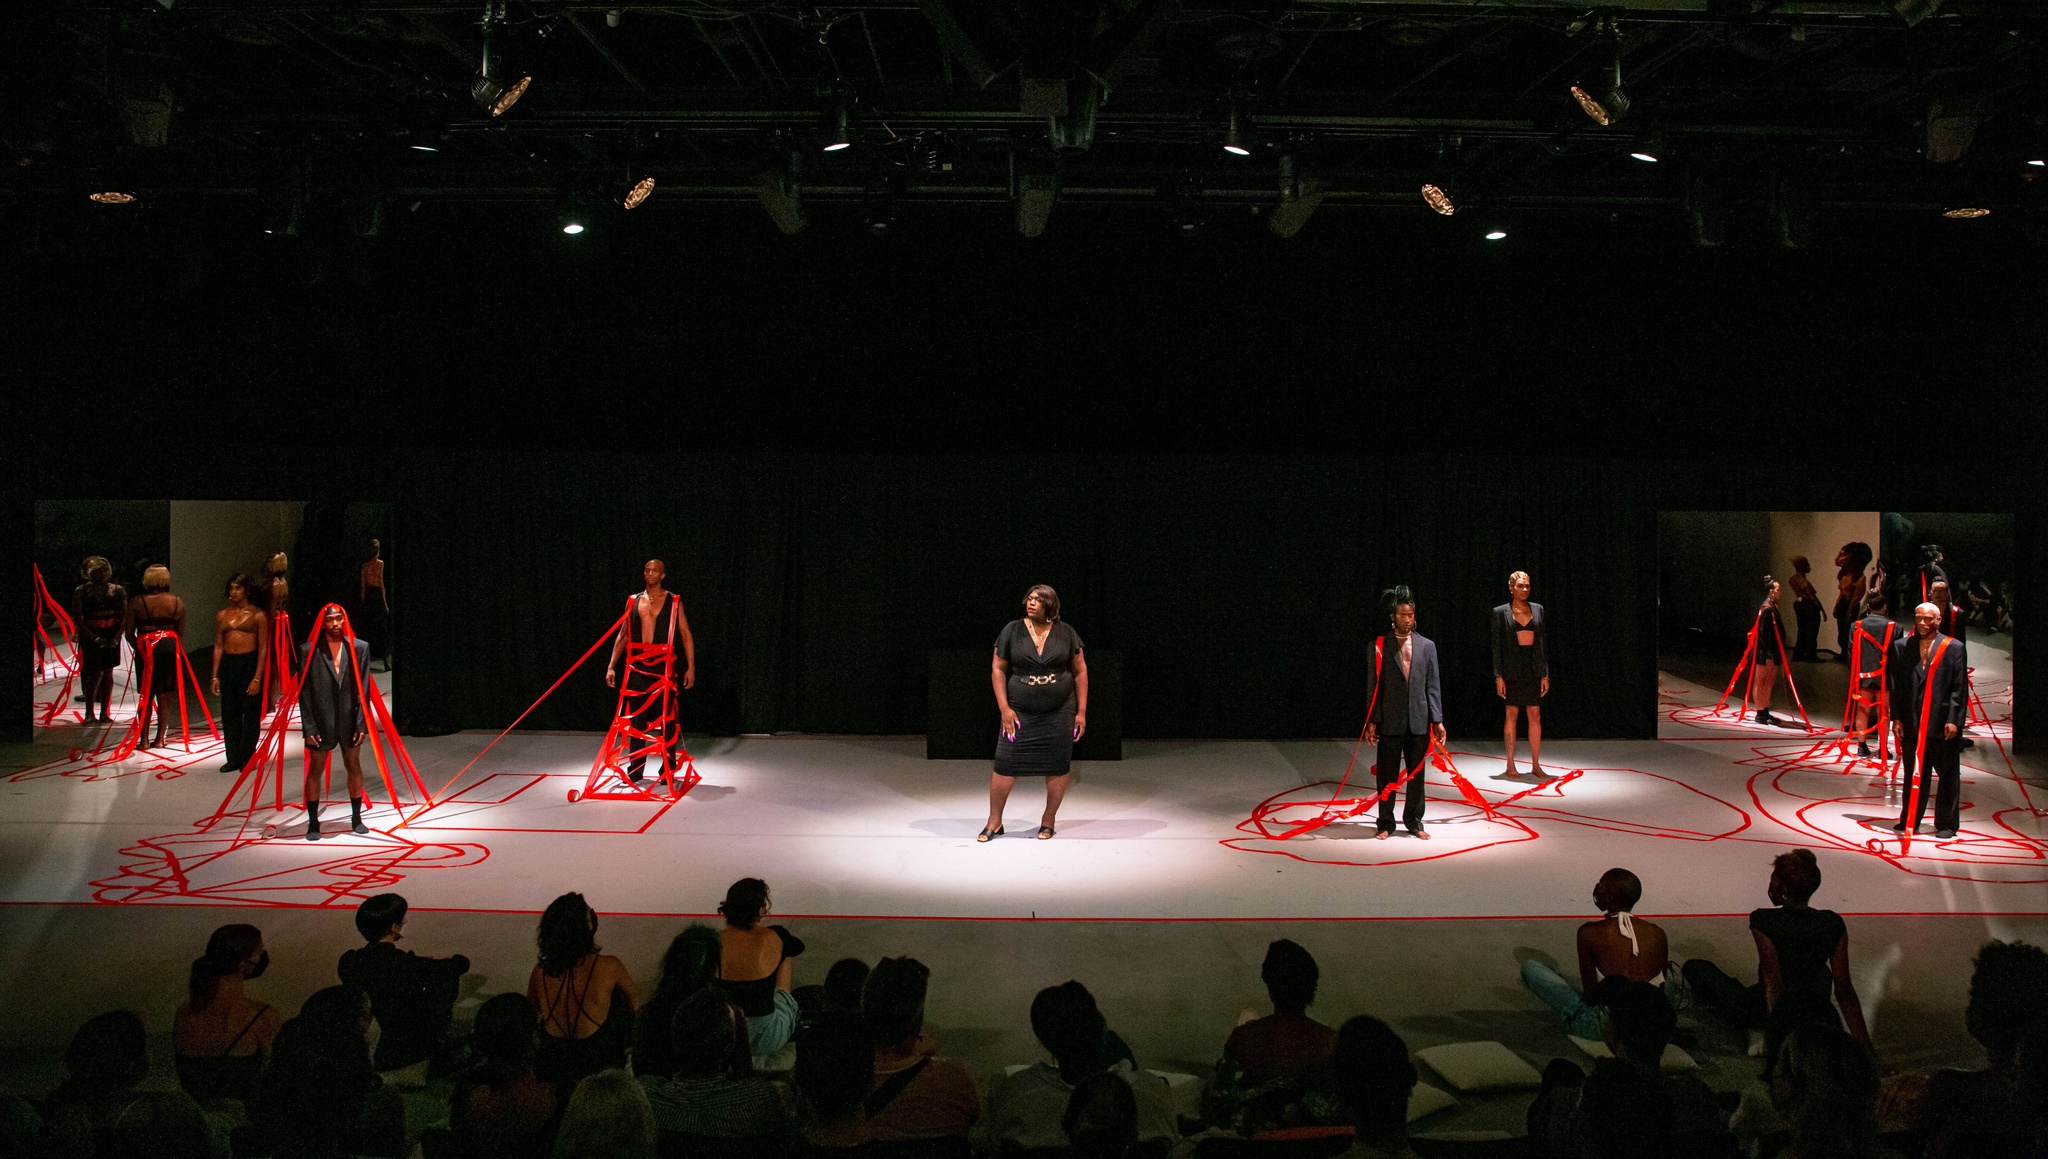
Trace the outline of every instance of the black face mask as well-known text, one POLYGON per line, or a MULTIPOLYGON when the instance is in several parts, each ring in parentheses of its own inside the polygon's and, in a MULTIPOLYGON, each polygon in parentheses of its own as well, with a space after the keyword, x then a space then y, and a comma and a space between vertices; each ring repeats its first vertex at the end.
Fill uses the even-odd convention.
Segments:
POLYGON ((267 969, 270 963, 270 956, 266 948, 254 966, 245 976, 250 981, 261 977, 267 969))

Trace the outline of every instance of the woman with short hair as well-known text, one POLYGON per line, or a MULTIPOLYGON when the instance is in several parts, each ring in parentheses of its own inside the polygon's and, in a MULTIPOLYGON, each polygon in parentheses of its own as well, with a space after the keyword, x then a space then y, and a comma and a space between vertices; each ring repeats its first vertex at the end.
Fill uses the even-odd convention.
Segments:
POLYGON ((137 748, 153 747, 147 734, 151 711, 156 713, 157 734, 153 745, 165 744, 170 703, 176 698, 180 673, 179 664, 186 621, 186 607, 183 599, 170 591, 171 580, 168 568, 161 564, 149 566, 143 574, 143 593, 130 603, 128 636, 136 651, 135 662, 138 679, 138 709, 137 748), (157 637, 145 650, 143 640, 153 634, 157 637), (141 687, 145 675, 148 687, 141 687))
POLYGON ((1047 802, 1036 835, 1042 841, 1054 837, 1057 812, 1069 786, 1073 745, 1085 733, 1088 691, 1084 646, 1078 634, 1060 618, 1060 598, 1051 586, 1037 583, 1024 594, 1024 617, 1006 624, 996 640, 990 674, 1001 721, 990 783, 990 808, 987 823, 975 840, 984 843, 1003 835, 1003 809, 1018 777, 1044 777, 1047 802))
POLYGON ((211 690, 220 700, 226 759, 221 772, 239 771, 254 754, 262 715, 261 690, 268 673, 268 616, 253 605, 257 584, 245 573, 237 573, 227 580, 224 591, 229 605, 217 612, 214 639, 211 690))
POLYGON ((1517 777, 1515 757, 1519 713, 1527 712, 1531 775, 1539 779, 1545 777, 1539 760, 1542 734, 1541 701, 1551 686, 1547 662, 1547 637, 1543 605, 1530 600, 1531 581, 1528 572, 1517 570, 1508 577, 1510 601, 1492 609, 1492 656, 1497 695, 1505 701, 1504 739, 1506 756, 1504 776, 1517 777))
POLYGON ((1781 586, 1772 576, 1766 575, 1763 581, 1763 599, 1753 620, 1749 680, 1749 699, 1755 706, 1757 724, 1777 725, 1770 711, 1770 702, 1781 670, 1782 632, 1777 605, 1781 586))

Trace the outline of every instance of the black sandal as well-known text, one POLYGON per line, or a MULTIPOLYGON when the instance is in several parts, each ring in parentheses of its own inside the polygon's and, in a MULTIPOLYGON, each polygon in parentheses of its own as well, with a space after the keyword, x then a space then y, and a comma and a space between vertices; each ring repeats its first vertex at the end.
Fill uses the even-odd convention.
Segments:
POLYGON ((1038 827, 1036 840, 1050 840, 1055 834, 1055 830, 1053 826, 1049 825, 1042 825, 1038 827))
POLYGON ((992 830, 985 827, 976 837, 977 843, 986 843, 993 839, 1004 835, 1004 827, 999 825, 992 830))

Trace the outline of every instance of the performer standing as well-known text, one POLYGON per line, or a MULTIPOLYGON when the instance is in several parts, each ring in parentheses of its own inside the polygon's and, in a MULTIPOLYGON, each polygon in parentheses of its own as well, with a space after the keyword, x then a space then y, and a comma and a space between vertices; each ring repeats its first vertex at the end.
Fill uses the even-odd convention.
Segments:
POLYGON ((92 555, 82 565, 86 581, 75 590, 71 606, 77 628, 87 723, 94 722, 94 704, 99 705, 98 721, 109 722, 114 668, 118 665, 129 599, 124 588, 112 582, 113 570, 106 558, 92 555))
POLYGON ((342 751, 351 806, 353 832, 360 835, 369 832, 362 820, 364 777, 360 760, 360 747, 367 733, 362 682, 369 680, 367 643, 347 633, 344 612, 337 606, 329 605, 323 614, 322 635, 300 659, 302 678, 298 701, 306 756, 304 794, 307 817, 306 840, 321 839, 319 812, 321 791, 336 747, 342 751))
POLYGON ((1072 746, 1086 731, 1088 680, 1083 643, 1076 632, 1060 618, 1060 599, 1052 587, 1039 583, 1028 590, 1024 598, 1025 617, 1006 624, 995 643, 990 676, 1002 721, 990 781, 990 809, 987 823, 975 840, 984 843, 1003 834, 1003 810, 1018 776, 1045 777, 1046 802, 1036 839, 1045 841, 1055 835, 1056 814, 1070 785, 1072 746))
POLYGON ((1778 724, 1770 711, 1770 701, 1779 676, 1782 657, 1782 631, 1777 605, 1781 585, 1768 574, 1764 579, 1764 598, 1753 623, 1753 645, 1749 677, 1750 700, 1757 705, 1756 723, 1770 725, 1778 724))
POLYGON ((1890 641, 1898 637, 1897 625, 1886 615, 1890 599, 1881 589, 1868 592, 1866 607, 1869 611, 1856 626, 1853 654, 1852 682, 1853 714, 1851 728, 1858 741, 1860 757, 1870 758, 1869 736, 1876 722, 1872 720, 1872 713, 1880 710, 1890 641))
POLYGON ((685 662, 680 684, 684 690, 694 686, 694 642, 680 597, 665 590, 665 562, 652 558, 643 565, 644 590, 628 598, 629 615, 616 639, 606 674, 607 687, 617 688, 622 657, 627 678, 623 704, 633 730, 640 735, 628 738, 627 778, 636 785, 642 781, 648 751, 655 746, 644 742, 651 725, 658 733, 665 760, 681 733, 669 687, 673 650, 679 643, 685 662), (628 644, 638 648, 666 648, 662 654, 628 655, 628 644))
POLYGON ((1894 830, 1903 833, 1917 832, 1931 789, 1934 793, 1936 838, 1955 838, 1960 821, 1960 732, 1967 719, 1966 668, 1961 644, 1939 632, 1940 609, 1928 602, 1915 608, 1915 632, 1894 643, 1889 659, 1892 721, 1904 772, 1905 803, 1894 830))
POLYGON ((1496 692, 1506 703, 1504 729, 1506 768, 1504 776, 1516 777, 1515 755, 1519 714, 1526 710, 1532 775, 1540 779, 1544 776, 1540 763, 1541 725, 1541 700, 1549 690, 1546 636, 1543 605, 1530 601, 1531 579, 1525 571, 1514 571, 1508 579, 1510 601, 1492 610, 1492 655, 1496 692))
POLYGON ((227 607, 217 613, 214 641, 211 692, 220 698, 226 759, 221 772, 239 771, 255 751, 263 708, 261 696, 269 661, 267 616, 250 603, 256 584, 247 574, 237 573, 226 582, 227 607))
POLYGON ((1394 791, 1385 791, 1409 769, 1415 770, 1407 785, 1403 824, 1416 839, 1430 838, 1424 827, 1426 763, 1431 742, 1441 744, 1445 736, 1437 653, 1433 642, 1414 631, 1417 610, 1412 592, 1403 584, 1386 593, 1394 635, 1385 641, 1369 682, 1369 697, 1373 706, 1366 730, 1366 741, 1377 748, 1376 781, 1384 794, 1379 803, 1376 839, 1386 839, 1394 828, 1394 791))
POLYGON ((1838 660, 1844 663, 1852 663, 1850 644, 1853 627, 1862 608, 1867 591, 1865 572, 1871 562, 1873 554, 1868 544, 1860 541, 1851 541, 1839 549, 1835 561, 1838 571, 1838 596, 1833 613, 1837 624, 1838 660))
POLYGON ((386 577, 386 563, 381 557, 381 542, 374 538, 369 541, 369 555, 359 568, 359 584, 358 603, 365 622, 363 629, 374 660, 385 660, 387 671, 390 643, 390 608, 386 577))
POLYGON ((1817 591, 1810 578, 1811 564, 1805 555, 1789 557, 1794 569, 1790 582, 1794 596, 1794 610, 1797 627, 1797 635, 1791 659, 1803 661, 1818 661, 1819 624, 1824 615, 1817 591))
POLYGON ((143 573, 143 594, 131 601, 127 629, 138 680, 138 715, 137 748, 152 748, 147 732, 152 708, 156 714, 157 732, 155 746, 165 743, 168 725, 168 702, 178 696, 180 651, 186 623, 186 607, 182 598, 171 592, 168 567, 152 564, 143 573), (145 647, 144 640, 150 634, 158 637, 145 647), (148 673, 148 687, 142 687, 143 674, 148 673))

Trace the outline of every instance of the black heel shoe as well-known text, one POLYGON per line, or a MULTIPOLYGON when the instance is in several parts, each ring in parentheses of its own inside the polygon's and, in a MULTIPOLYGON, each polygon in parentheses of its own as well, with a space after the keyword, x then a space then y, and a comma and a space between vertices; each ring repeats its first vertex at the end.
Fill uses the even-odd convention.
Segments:
POLYGON ((1004 835, 1004 827, 999 825, 992 830, 985 828, 976 836, 977 843, 986 843, 993 839, 1004 835))

